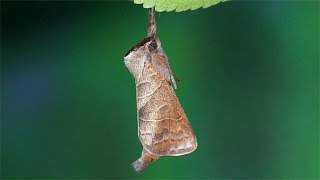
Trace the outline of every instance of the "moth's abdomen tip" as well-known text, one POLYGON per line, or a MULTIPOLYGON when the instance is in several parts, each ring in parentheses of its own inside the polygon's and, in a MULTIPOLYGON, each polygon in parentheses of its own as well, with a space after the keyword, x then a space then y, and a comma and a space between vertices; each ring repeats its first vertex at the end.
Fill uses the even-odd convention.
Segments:
POLYGON ((140 159, 137 160, 131 164, 131 165, 136 172, 139 173, 143 173, 144 168, 144 164, 140 162, 140 159))

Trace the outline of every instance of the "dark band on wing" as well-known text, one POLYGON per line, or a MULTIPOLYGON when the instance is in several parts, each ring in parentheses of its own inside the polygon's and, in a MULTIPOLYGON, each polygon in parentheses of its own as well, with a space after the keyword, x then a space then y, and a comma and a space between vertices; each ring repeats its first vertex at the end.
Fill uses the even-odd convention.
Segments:
POLYGON ((151 42, 149 47, 148 47, 150 51, 156 49, 157 49, 157 45, 155 41, 156 36, 154 35, 149 37, 148 37, 144 39, 140 42, 134 46, 126 53, 124 57, 126 57, 129 53, 138 49, 146 43, 152 40, 152 42, 151 42))

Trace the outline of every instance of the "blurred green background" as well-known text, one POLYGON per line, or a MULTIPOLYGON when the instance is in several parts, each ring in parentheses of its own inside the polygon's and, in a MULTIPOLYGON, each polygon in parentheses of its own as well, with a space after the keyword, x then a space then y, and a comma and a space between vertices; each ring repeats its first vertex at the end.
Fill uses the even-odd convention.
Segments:
POLYGON ((145 37, 147 28, 147 10, 131 2, 102 2, 1 2, 1 178, 117 178, 206 178, 210 179, 231 178, 268 178, 275 179, 284 178, 295 179, 319 178, 319 1, 247 1, 243 2, 233 1, 219 4, 210 8, 183 12, 157 13, 158 34, 174 72, 182 81, 178 86, 176 92, 190 120, 198 138, 198 149, 191 154, 178 157, 164 157, 149 166, 142 175, 135 173, 129 164, 140 157, 142 147, 137 137, 137 123, 134 79, 124 65, 123 58, 126 51, 145 37))

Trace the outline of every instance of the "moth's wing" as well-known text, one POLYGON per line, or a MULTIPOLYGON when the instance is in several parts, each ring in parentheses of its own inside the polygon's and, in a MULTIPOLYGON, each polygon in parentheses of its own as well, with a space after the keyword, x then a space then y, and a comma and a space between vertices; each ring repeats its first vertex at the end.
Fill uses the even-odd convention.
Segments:
POLYGON ((170 83, 172 83, 174 88, 176 89, 176 82, 172 71, 169 64, 168 59, 161 46, 160 40, 158 39, 156 39, 158 48, 150 53, 151 55, 151 61, 152 65, 157 72, 164 77, 170 83))
POLYGON ((169 65, 169 63, 166 54, 162 53, 154 52, 156 53, 151 53, 152 58, 151 59, 152 66, 154 67, 155 71, 156 71, 167 79, 168 82, 170 82, 171 75, 173 74, 169 65))
POLYGON ((159 155, 181 155, 189 153, 195 150, 197 146, 197 142, 195 134, 181 105, 173 89, 164 77, 157 72, 150 61, 146 61, 145 67, 142 74, 142 78, 137 83, 138 119, 139 133, 139 138, 144 147, 149 153, 159 155))

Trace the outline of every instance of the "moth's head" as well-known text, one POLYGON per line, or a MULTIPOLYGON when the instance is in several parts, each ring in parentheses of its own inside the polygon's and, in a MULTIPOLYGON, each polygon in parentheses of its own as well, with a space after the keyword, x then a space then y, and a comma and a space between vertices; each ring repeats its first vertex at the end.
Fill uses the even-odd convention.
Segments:
POLYGON ((144 67, 144 62, 150 57, 150 53, 156 51, 161 45, 159 39, 155 36, 151 36, 153 37, 148 37, 144 39, 139 43, 131 48, 126 54, 124 58, 124 62, 126 66, 134 77, 136 78, 141 74, 144 67))
POLYGON ((153 38, 152 36, 152 39, 146 43, 146 47, 147 46, 150 53, 158 51, 160 48, 161 50, 161 43, 158 37, 154 36, 153 38))

